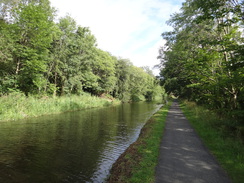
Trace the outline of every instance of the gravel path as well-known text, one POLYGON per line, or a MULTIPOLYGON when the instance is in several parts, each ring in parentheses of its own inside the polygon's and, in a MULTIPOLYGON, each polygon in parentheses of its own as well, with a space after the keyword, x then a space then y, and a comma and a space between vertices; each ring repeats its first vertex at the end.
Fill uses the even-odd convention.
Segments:
POLYGON ((160 148, 159 163, 156 168, 156 183, 230 183, 230 180, 214 158, 209 152, 203 144, 183 114, 176 100, 172 105, 169 111, 166 121, 166 125, 163 138, 161 144, 160 148))

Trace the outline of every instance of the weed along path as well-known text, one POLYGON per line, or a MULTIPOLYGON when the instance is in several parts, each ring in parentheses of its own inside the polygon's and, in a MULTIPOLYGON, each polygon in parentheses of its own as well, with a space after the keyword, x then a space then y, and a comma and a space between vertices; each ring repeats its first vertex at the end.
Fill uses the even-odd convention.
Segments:
POLYGON ((163 138, 161 143, 160 148, 159 162, 156 168, 156 183, 229 183, 231 182, 225 173, 219 165, 214 158, 205 147, 183 114, 177 102, 174 101, 169 111, 168 115, 166 119, 166 124, 163 138))

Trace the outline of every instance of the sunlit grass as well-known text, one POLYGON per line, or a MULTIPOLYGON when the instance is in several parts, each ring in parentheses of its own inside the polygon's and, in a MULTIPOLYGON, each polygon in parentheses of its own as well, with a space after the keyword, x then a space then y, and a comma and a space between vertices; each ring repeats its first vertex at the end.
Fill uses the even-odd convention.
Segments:
POLYGON ((182 110, 183 108, 184 113, 205 144, 214 155, 222 166, 226 171, 233 181, 235 183, 239 183, 243 182, 244 178, 244 148, 242 140, 238 135, 237 131, 238 129, 232 129, 232 125, 236 123, 227 119, 220 119, 217 115, 210 111, 202 107, 197 106, 195 103, 185 101, 181 105, 182 110))
POLYGON ((139 183, 144 182, 148 182, 149 183, 154 182, 155 174, 155 168, 158 162, 159 149, 163 133, 163 128, 164 130, 165 124, 166 116, 168 112, 168 106, 159 111, 159 113, 155 114, 153 118, 154 122, 150 125, 144 127, 148 128, 148 132, 145 136, 143 140, 143 143, 138 148, 139 152, 141 155, 141 160, 139 163, 138 167, 134 167, 132 174, 133 175, 130 179, 130 182, 137 182, 139 183))
POLYGON ((46 96, 40 98, 32 96, 27 97, 23 94, 18 93, 14 94, 0 97, 0 120, 14 120, 21 119, 27 117, 34 117, 49 114, 61 113, 62 112, 78 110, 89 108, 101 107, 120 103, 117 99, 112 101, 105 98, 101 98, 90 95, 86 93, 80 96, 74 95, 70 96, 56 97, 50 97, 46 96))

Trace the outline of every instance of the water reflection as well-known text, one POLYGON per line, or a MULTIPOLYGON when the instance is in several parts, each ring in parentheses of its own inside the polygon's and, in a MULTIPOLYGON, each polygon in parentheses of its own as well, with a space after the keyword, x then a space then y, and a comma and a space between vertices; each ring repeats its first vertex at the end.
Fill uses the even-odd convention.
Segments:
POLYGON ((145 122, 160 106, 152 103, 138 103, 134 104, 124 104, 119 106, 100 109, 93 109, 75 112, 71 112, 58 115, 54 115, 14 122, 0 123, 0 182, 9 183, 24 183, 61 182, 103 182, 109 172, 111 166, 121 153, 137 138, 141 128, 145 122))

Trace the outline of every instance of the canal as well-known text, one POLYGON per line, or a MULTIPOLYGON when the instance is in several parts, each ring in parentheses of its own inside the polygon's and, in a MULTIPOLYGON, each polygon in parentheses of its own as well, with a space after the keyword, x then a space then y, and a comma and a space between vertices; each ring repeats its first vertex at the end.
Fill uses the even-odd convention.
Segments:
POLYGON ((145 123, 160 107, 160 105, 153 103, 139 102, 141 103, 124 104, 103 108, 78 111, 27 119, 18 121, 0 123, 0 182, 7 183, 77 183, 104 182, 112 165, 120 155, 124 152, 127 147, 137 139, 141 129, 145 123))

